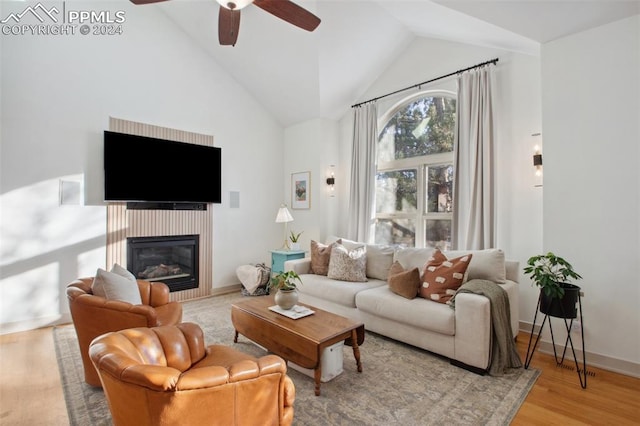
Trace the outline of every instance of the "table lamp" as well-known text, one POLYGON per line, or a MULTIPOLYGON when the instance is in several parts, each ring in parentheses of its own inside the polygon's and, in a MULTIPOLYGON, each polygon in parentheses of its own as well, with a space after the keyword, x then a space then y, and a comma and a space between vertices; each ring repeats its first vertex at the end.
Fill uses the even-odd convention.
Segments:
POLYGON ((294 220, 286 205, 287 204, 281 204, 277 214, 275 222, 278 223, 284 223, 284 243, 282 249, 289 250, 290 247, 287 236, 287 223, 294 220))

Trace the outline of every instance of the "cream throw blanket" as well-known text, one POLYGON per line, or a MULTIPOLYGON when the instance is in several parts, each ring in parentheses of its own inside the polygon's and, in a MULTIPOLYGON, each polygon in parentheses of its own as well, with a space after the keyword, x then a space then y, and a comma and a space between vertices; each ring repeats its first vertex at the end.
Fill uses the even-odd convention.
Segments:
MULTIPOLYGON (((489 369, 489 374, 493 376, 501 376, 510 368, 518 368, 522 367, 522 362, 517 351, 511 326, 510 310, 509 299, 505 290, 493 281, 476 279, 464 283, 456 292, 456 296, 459 293, 472 293, 482 295, 486 297, 490 300, 490 309, 492 329, 492 344, 491 357, 489 369)), ((450 300, 450 304, 455 310, 455 296, 450 300)))

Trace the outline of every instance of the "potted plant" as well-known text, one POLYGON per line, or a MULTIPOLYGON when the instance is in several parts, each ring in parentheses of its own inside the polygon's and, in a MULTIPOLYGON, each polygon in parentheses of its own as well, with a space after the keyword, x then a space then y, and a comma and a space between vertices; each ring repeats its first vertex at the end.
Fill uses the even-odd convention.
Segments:
POLYGON ((573 268, 571 264, 564 259, 549 251, 547 254, 533 256, 529 258, 524 271, 541 290, 540 297, 540 311, 546 314, 561 318, 576 318, 577 314, 576 306, 581 288, 568 282, 570 279, 577 280, 582 278, 573 268))
POLYGON ((297 233, 297 234, 292 231, 290 232, 290 236, 289 238, 292 244, 291 245, 291 250, 300 250, 299 238, 303 232, 297 233))
POLYGON ((301 278, 299 276, 295 271, 288 271, 275 274, 272 277, 269 284, 269 288, 277 290, 275 297, 275 301, 277 305, 286 310, 293 308, 297 304, 298 300, 297 284, 296 281, 302 284, 301 278))

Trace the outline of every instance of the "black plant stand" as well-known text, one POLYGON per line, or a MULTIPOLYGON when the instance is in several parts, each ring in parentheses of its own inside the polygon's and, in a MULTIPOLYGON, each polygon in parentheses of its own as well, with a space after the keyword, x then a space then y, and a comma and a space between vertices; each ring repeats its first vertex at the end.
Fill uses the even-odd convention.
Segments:
POLYGON ((584 326, 582 312, 581 298, 579 294, 577 300, 578 300, 581 338, 582 342, 582 368, 580 368, 571 336, 571 329, 573 322, 576 316, 574 315, 568 319, 565 315, 559 316, 545 314, 541 325, 532 348, 531 346, 534 335, 534 330, 543 295, 541 291, 538 301, 538 303, 534 317, 527 352, 525 363, 525 369, 528 369, 533 356, 545 323, 549 317, 549 327, 551 335, 555 361, 558 366, 563 365, 568 345, 570 345, 581 386, 585 390, 587 386, 587 373, 586 356, 584 338, 584 326), (567 336, 561 358, 558 358, 552 325, 550 316, 554 316, 563 319, 566 326, 567 336))

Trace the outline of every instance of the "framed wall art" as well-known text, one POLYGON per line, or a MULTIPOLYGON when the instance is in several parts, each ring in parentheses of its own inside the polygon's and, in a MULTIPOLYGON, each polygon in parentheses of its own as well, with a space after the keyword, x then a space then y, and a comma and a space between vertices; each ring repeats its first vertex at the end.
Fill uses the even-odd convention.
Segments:
POLYGON ((292 209, 310 209, 310 172, 302 172, 292 173, 291 186, 291 205, 292 209))

